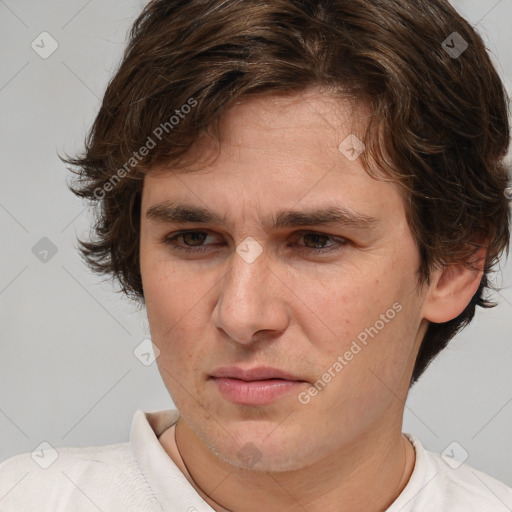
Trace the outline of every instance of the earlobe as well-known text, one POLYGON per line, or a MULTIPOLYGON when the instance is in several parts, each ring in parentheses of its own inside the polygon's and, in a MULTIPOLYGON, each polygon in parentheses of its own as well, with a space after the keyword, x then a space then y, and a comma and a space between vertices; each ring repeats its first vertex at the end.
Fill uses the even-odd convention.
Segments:
POLYGON ((463 264, 452 265, 446 266, 433 272, 431 282, 423 308, 423 317, 427 320, 434 323, 443 323, 452 320, 461 314, 467 306, 478 289, 483 276, 483 269, 487 250, 485 246, 479 249, 475 252, 470 260, 475 269, 466 268, 463 264))

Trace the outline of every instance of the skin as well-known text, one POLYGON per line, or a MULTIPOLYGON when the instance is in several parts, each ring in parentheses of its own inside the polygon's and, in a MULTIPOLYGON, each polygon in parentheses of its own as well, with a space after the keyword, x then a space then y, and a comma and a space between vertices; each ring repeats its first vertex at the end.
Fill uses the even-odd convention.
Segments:
POLYGON ((418 289, 416 272, 421 258, 406 220, 403 200, 397 184, 370 179, 360 158, 350 162, 337 148, 350 134, 361 135, 368 113, 363 107, 332 98, 317 88, 293 97, 270 96, 243 100, 222 117, 220 153, 205 135, 196 144, 189 155, 215 155, 217 159, 185 172, 159 169, 145 178, 142 197, 140 255, 145 301, 153 343, 159 348, 158 367, 164 382, 181 415, 176 427, 165 431, 159 442, 203 497, 217 511, 381 511, 389 507, 407 483, 414 466, 414 448, 401 437, 403 412, 415 359, 429 321, 446 322, 461 313, 477 289, 482 275, 457 266, 435 269, 430 285, 418 289), (396 302, 403 307, 307 405, 300 402, 294 391, 262 407, 236 405, 222 396, 209 376, 217 367, 234 365, 246 368, 265 365, 291 372, 305 381, 299 391, 308 390, 350 347, 358 334, 374 324, 396 302), (336 225, 267 229, 262 221, 282 209, 302 209, 335 204, 379 219, 374 229, 360 230, 336 225), (166 201, 183 201, 226 214, 227 224, 166 224, 145 218, 148 207, 166 201), (190 256, 162 243, 165 238, 185 229, 209 232, 204 238, 182 237, 176 243, 182 246, 201 246, 205 252, 190 256), (235 250, 250 235, 263 248, 259 258, 248 264, 235 250), (249 442, 260 458, 252 466, 239 459, 238 452, 249 442), (320 256, 312 249, 331 246, 338 249, 320 256), (303 233, 319 233, 329 238, 312 239, 303 233))

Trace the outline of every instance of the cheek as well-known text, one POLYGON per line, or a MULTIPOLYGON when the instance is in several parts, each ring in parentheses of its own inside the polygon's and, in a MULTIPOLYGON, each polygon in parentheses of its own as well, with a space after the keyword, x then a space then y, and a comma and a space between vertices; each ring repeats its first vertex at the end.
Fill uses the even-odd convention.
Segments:
POLYGON ((173 401, 180 409, 184 409, 191 397, 199 397, 201 392, 201 381, 205 367, 205 347, 201 345, 201 340, 205 339, 201 329, 205 323, 199 319, 194 305, 198 301, 189 301, 190 292, 179 293, 168 287, 158 285, 150 291, 151 300, 146 301, 147 312, 152 340, 160 351, 159 356, 156 361, 162 379, 173 401))
POLYGON ((194 278, 194 274, 186 274, 177 270, 177 266, 173 266, 168 262, 160 263, 156 262, 147 266, 143 276, 143 281, 147 316, 153 343, 160 349, 160 356, 157 361, 166 370, 177 375, 186 367, 188 372, 197 365, 198 353, 205 348, 201 346, 201 340, 205 339, 204 330, 208 324, 204 316, 205 304, 210 298, 208 291, 212 289, 213 284, 204 279, 194 278))
POLYGON ((394 266, 387 266, 388 272, 357 273, 345 275, 342 279, 308 283, 301 293, 303 297, 308 297, 307 305, 297 317, 305 337, 309 342, 309 355, 318 363, 315 368, 321 392, 327 400, 318 402, 350 405, 352 411, 363 413, 365 408, 371 406, 377 398, 382 399, 391 398, 387 385, 392 389, 408 370, 415 337, 414 319, 418 314, 418 306, 411 292, 414 286, 414 280, 397 271, 394 266))
POLYGON ((179 271, 178 267, 169 261, 164 261, 153 258, 141 262, 143 284, 146 307, 150 324, 159 326, 158 331, 162 330, 161 324, 163 323, 167 326, 177 323, 202 295, 199 280, 195 280, 191 276, 179 271))
POLYGON ((385 281, 366 271, 341 274, 332 279, 304 281, 297 295, 303 300, 302 312, 296 316, 306 337, 325 354, 335 357, 349 348, 351 342, 361 335, 360 339, 364 341, 365 330, 374 325, 377 320, 381 326, 380 314, 394 317, 393 305, 399 298, 400 293, 395 284, 385 281))

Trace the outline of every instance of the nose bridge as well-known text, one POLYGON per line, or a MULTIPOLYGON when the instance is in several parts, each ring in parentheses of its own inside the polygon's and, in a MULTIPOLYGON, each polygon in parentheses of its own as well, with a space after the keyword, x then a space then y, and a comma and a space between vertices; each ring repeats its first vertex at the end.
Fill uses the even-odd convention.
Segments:
POLYGON ((261 292, 261 285, 267 278, 268 270, 268 252, 266 252, 260 242, 249 235, 237 245, 236 252, 233 256, 231 267, 231 274, 230 278, 237 292, 242 294, 242 296, 248 293, 250 297, 256 298, 259 294, 253 292, 261 292))
POLYGON ((268 279, 270 270, 268 268, 268 255, 261 244, 252 237, 249 236, 237 245, 235 254, 234 254, 230 264, 231 266, 223 292, 225 299, 240 301, 240 307, 251 308, 261 308, 261 301, 269 299, 262 296, 269 294, 268 279))
POLYGON ((214 314, 214 323, 233 339, 239 343, 249 343, 254 334, 261 330, 282 330, 285 326, 285 319, 282 309, 277 306, 274 298, 283 294, 277 294, 275 287, 277 283, 272 279, 273 273, 269 267, 267 254, 261 244, 251 237, 247 237, 237 246, 236 251, 230 261, 230 267, 222 282, 221 288, 214 314))

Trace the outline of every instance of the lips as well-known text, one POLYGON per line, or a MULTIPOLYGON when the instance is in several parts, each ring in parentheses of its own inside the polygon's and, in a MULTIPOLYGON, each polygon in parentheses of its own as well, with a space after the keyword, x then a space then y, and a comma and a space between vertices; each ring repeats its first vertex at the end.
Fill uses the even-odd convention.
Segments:
POLYGON ((238 405, 265 406, 278 399, 293 392, 297 393, 306 382, 298 376, 278 369, 267 367, 259 367, 248 369, 244 369, 237 367, 222 367, 214 371, 210 378, 216 386, 219 393, 227 400, 238 405))
POLYGON ((219 378, 222 377, 247 381, 262 381, 276 379, 305 382, 305 380, 296 375, 277 369, 269 367, 257 367, 249 369, 244 369, 232 366, 233 367, 223 367, 219 368, 210 375, 215 378, 219 378))

